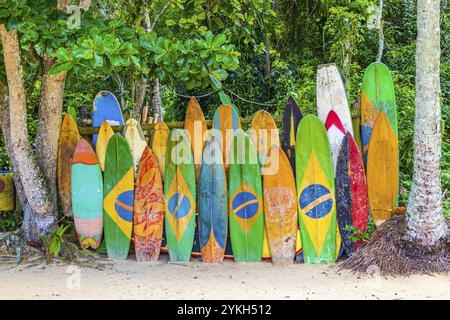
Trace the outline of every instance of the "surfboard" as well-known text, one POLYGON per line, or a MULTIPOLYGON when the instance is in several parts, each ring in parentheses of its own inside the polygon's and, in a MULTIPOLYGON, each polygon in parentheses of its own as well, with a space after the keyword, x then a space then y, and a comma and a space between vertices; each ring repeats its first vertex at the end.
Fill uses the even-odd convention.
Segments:
POLYGON ((184 128, 187 133, 191 146, 192 150, 195 167, 197 182, 199 181, 199 176, 202 163, 202 159, 203 149, 205 142, 205 135, 207 128, 205 118, 201 109, 195 97, 191 97, 191 98, 188 104, 185 119, 184 128))
POLYGON ((114 136, 114 132, 109 123, 105 120, 100 127, 95 148, 96 153, 100 166, 101 170, 104 171, 106 152, 106 151, 109 141, 112 136, 114 136))
POLYGON ((124 136, 127 141, 131 151, 133 159, 134 167, 134 173, 136 174, 138 166, 142 156, 142 154, 147 145, 146 139, 141 127, 138 121, 132 118, 131 118, 126 121, 126 124, 124 130, 124 136))
POLYGON ((229 105, 221 105, 216 109, 213 119, 213 125, 212 127, 220 132, 220 136, 216 131, 216 136, 223 155, 224 163, 226 171, 228 171, 229 165, 229 161, 226 160, 229 158, 231 145, 234 137, 238 129, 242 128, 238 112, 235 108, 229 105))
POLYGON ((374 62, 365 71, 362 84, 361 101, 361 138, 364 161, 367 166, 367 153, 372 132, 374 125, 380 111, 383 111, 387 117, 394 133, 398 136, 396 102, 395 91, 391 75, 387 66, 380 62, 374 62))
POLYGON ((72 158, 77 145, 80 139, 80 137, 76 123, 70 114, 66 113, 62 121, 58 143, 57 166, 57 172, 58 188, 62 209, 65 215, 69 217, 73 217, 72 206, 71 179, 72 158))
POLYGON ((161 173, 161 176, 164 182, 165 170, 165 158, 168 139, 170 135, 170 131, 166 123, 161 122, 155 124, 153 131, 151 146, 152 151, 157 159, 159 169, 161 173))
POLYGON ((281 145, 283 150, 286 154, 288 158, 295 178, 295 142, 297 129, 300 122, 303 116, 301 111, 293 97, 289 96, 284 110, 282 123, 283 131, 281 145))
POLYGON ((107 148, 105 161, 103 202, 104 220, 104 233, 108 255, 111 258, 118 260, 127 260, 133 224, 134 187, 133 158, 128 143, 124 137, 116 134, 110 140, 107 148))
POLYGON ((163 235, 164 221, 164 193, 162 181, 156 158, 148 146, 144 150, 141 157, 137 174, 134 192, 134 217, 133 221, 134 239, 134 245, 137 262, 150 262, 157 261, 159 257, 163 235))
POLYGON ((296 158, 296 179, 300 230, 303 249, 304 262, 313 264, 334 262, 336 258, 336 241, 337 235, 336 208, 334 192, 334 182, 333 165, 330 148, 325 128, 320 119, 313 115, 307 115, 300 122, 297 133, 296 158))
POLYGON ((359 244, 353 244, 349 237, 351 236, 351 230, 347 230, 349 226, 354 226, 358 228, 362 231, 366 231, 368 222, 368 201, 366 180, 363 161, 355 141, 351 135, 347 133, 342 143, 338 158, 336 170, 336 200, 337 218, 343 246, 344 250, 348 256, 352 255, 359 244))
POLYGON ((227 183, 222 154, 218 143, 215 137, 211 135, 205 144, 199 183, 199 228, 200 242, 202 261, 209 263, 222 263, 224 256, 226 243, 227 239, 228 213, 227 183))
POLYGON ((394 208, 395 208, 398 191, 399 178, 398 173, 399 168, 398 157, 398 138, 391 125, 387 116, 384 112, 380 112, 374 125, 370 140, 367 156, 367 184, 369 203, 370 209, 375 222, 381 222, 390 219, 394 208))
POLYGON ((102 208, 103 200, 103 186, 102 175, 97 157, 90 144, 86 140, 82 139, 78 142, 72 159, 71 182, 72 208, 76 232, 82 249, 90 247, 94 249, 98 248, 101 242, 103 230, 103 212, 102 208))
POLYGON ((278 158, 278 170, 272 175, 268 174, 263 176, 264 214, 265 228, 270 249, 270 256, 273 263, 283 265, 289 264, 293 262, 295 254, 297 230, 298 223, 297 218, 296 189, 295 181, 289 160, 282 149, 278 146, 272 145, 270 152, 272 156, 278 158))
POLYGON ((262 189, 262 185, 256 148, 247 134, 240 130, 236 135, 232 144, 232 153, 230 157, 229 182, 229 201, 230 223, 230 234, 233 251, 234 260, 238 262, 260 262, 262 255, 264 236, 264 227, 262 189))
POLYGON ((12 172, 8 170, 0 170, 0 211, 10 211, 14 210, 15 206, 15 190, 13 176, 12 172))
POLYGON ((164 186, 165 204, 165 228, 170 262, 189 262, 193 245, 194 239, 196 220, 196 191, 195 170, 191 148, 188 137, 183 130, 178 129, 174 129, 168 142, 166 157, 166 162, 164 186))
POLYGON ((344 127, 341 122, 337 114, 334 110, 330 110, 325 122, 325 128, 327 131, 327 135, 329 140, 332 157, 333 163, 333 168, 336 175, 336 168, 337 160, 342 142, 344 138, 346 133, 344 127))
MULTIPOLYGON (((111 126, 119 126, 124 125, 124 121, 122 113, 121 108, 115 96, 111 92, 105 91, 100 91, 96 96, 93 103, 92 120, 92 127, 100 127, 104 120, 109 122, 111 126)), ((97 134, 93 134, 93 145, 95 149, 97 139, 97 134)))
POLYGON ((317 108, 318 116, 324 124, 331 109, 334 110, 338 116, 346 131, 350 132, 353 136, 354 133, 352 123, 352 119, 345 89, 345 87, 340 74, 335 64, 329 64, 319 65, 317 73, 317 108))
MULTIPOLYGON (((258 157, 262 176, 263 175, 273 175, 278 169, 278 162, 275 162, 270 152, 272 145, 279 147, 280 146, 279 135, 279 131, 273 118, 266 110, 259 110, 254 114, 249 131, 249 135, 257 149, 258 157)), ((271 259, 270 250, 266 228, 264 231, 264 241, 262 259, 271 259)))

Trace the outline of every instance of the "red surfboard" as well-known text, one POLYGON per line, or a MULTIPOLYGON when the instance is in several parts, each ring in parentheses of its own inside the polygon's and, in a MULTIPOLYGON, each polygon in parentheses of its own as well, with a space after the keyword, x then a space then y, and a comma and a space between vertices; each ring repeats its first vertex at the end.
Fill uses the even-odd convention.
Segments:
POLYGON ((335 176, 336 174, 336 166, 340 148, 343 140, 345 136, 345 130, 343 125, 338 115, 334 110, 330 110, 328 114, 325 122, 325 126, 330 144, 330 148, 331 150, 334 168, 335 176))

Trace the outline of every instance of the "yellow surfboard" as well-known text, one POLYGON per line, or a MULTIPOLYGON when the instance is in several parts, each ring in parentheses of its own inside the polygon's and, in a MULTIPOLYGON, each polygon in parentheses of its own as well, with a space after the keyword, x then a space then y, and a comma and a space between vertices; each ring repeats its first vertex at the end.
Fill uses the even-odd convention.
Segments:
POLYGON ((369 204, 372 215, 376 223, 380 223, 391 218, 392 213, 395 206, 398 192, 399 179, 398 172, 399 165, 398 160, 398 139, 390 123, 388 118, 384 112, 380 112, 374 125, 369 144, 367 158, 367 183, 369 204))
POLYGON ((161 122, 155 124, 152 137, 151 148, 153 152, 157 159, 159 168, 161 172, 161 176, 164 181, 165 165, 165 160, 166 150, 170 133, 170 131, 166 123, 161 122))
POLYGON ((204 140, 207 129, 205 118, 200 106, 195 97, 191 97, 191 98, 188 104, 185 118, 184 129, 186 130, 191 146, 195 166, 196 180, 198 182, 199 175, 201 167, 202 161, 202 157, 205 140, 204 140))
POLYGON ((147 145, 146 141, 145 136, 139 123, 136 119, 131 118, 126 121, 124 132, 125 138, 129 145, 132 155, 133 159, 133 163, 134 173, 136 177, 137 169, 143 152, 147 145))
POLYGON ((105 120, 101 125, 99 129, 95 151, 100 165, 101 170, 104 171, 106 152, 106 151, 109 141, 114 134, 114 132, 112 128, 109 123, 105 120))

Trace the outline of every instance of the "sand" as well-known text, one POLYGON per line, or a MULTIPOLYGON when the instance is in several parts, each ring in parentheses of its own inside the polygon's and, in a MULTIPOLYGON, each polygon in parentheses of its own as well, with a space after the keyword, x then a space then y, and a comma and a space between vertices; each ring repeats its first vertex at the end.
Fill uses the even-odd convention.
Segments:
POLYGON ((307 265, 297 264, 284 267, 275 267, 270 263, 245 264, 228 261, 221 265, 209 265, 195 259, 188 265, 168 264, 166 256, 162 256, 158 263, 152 266, 131 260, 120 262, 105 262, 101 268, 69 266, 58 264, 47 265, 43 262, 33 266, 0 263, 0 299, 187 299, 366 299, 450 299, 450 275, 418 276, 407 278, 385 278, 377 276, 375 268, 374 275, 356 276, 346 271, 338 271, 335 265, 307 265))

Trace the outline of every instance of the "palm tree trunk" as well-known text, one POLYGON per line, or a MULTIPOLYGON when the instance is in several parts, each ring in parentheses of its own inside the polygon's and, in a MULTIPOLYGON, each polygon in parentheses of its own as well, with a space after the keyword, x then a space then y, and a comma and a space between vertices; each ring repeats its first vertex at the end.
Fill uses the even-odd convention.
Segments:
POLYGON ((425 245, 434 245, 448 233, 448 228, 443 215, 443 204, 440 173, 441 139, 440 72, 440 0, 418 0, 418 11, 417 24, 418 34, 416 52, 416 85, 414 147, 414 171, 412 188, 407 209, 407 228, 409 236, 425 245))

